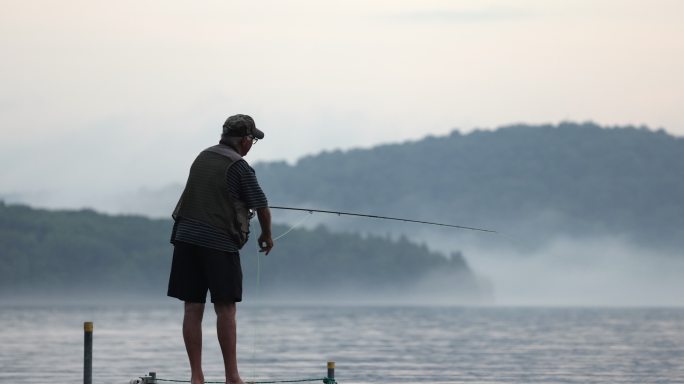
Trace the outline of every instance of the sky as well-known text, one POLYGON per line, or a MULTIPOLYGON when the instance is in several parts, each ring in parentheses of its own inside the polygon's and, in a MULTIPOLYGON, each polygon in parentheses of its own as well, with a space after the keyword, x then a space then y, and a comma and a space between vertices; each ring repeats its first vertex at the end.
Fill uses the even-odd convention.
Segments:
POLYGON ((455 129, 465 132, 518 123, 530 124, 592 121, 605 125, 642 125, 684 136, 684 75, 684 2, 677 0, 527 0, 299 1, 116 1, 68 0, 58 1, 2 1, 0 17, 0 130, 0 195, 51 208, 97 205, 97 196, 143 188, 154 189, 185 181, 190 162, 200 150, 217 142, 225 118, 236 113, 250 114, 266 135, 246 158, 250 161, 293 160, 310 153, 418 139, 428 135, 444 135, 455 129))

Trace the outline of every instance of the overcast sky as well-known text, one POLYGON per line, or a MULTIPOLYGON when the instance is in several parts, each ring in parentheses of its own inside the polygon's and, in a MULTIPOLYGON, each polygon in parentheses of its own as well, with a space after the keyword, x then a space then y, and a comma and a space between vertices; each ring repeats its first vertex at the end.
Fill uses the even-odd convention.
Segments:
POLYGON ((217 142, 223 120, 233 113, 250 113, 267 136, 249 155, 247 160, 295 159, 303 155, 331 149, 373 145, 478 128, 489 129, 513 123, 552 123, 589 120, 608 125, 641 124, 684 136, 684 21, 684 2, 677 0, 591 0, 337 1, 101 1, 85 0, 39 1, 1 1, 0 24, 0 130, 0 195, 22 196, 43 205, 72 206, 86 196, 145 187, 154 188, 185 180, 190 163, 198 151, 217 142))

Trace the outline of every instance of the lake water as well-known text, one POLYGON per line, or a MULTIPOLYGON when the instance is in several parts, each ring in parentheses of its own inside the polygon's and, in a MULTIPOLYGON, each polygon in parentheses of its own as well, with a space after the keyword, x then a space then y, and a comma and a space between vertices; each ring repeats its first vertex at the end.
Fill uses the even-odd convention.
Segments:
MULTIPOLYGON (((414 307, 320 307, 252 306, 239 304, 239 358, 242 378, 267 380, 324 377, 327 360, 336 360, 338 383, 684 383, 684 309, 510 308, 414 307)), ((41 307, 2 305, 0 309, 0 383, 76 383, 82 381, 83 349, 83 321, 94 321, 93 383, 125 383, 150 371, 165 379, 187 379, 189 375, 180 329, 183 307, 178 303, 153 306, 135 305, 86 306, 76 305, 41 307)), ((206 308, 204 339, 204 367, 207 380, 220 380, 223 374, 213 312, 206 308)))

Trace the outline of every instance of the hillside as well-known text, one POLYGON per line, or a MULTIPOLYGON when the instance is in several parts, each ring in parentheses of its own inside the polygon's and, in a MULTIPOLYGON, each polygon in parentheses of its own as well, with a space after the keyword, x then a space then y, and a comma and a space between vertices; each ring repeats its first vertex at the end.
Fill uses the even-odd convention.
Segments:
MULTIPOLYGON (((684 139, 644 128, 626 127, 606 128, 590 123, 582 124, 564 123, 559 125, 530 126, 524 125, 509 126, 493 131, 475 131, 465 135, 455 131, 446 137, 428 137, 419 141, 378 146, 374 148, 327 152, 305 157, 292 165, 281 162, 256 164, 257 175, 273 204, 314 206, 415 218, 497 229, 517 234, 522 239, 542 239, 555 236, 621 236, 649 246, 678 248, 684 243, 684 139)), ((369 230, 373 224, 363 223, 369 230)))
MULTIPOLYGON (((316 215, 310 222, 322 222, 334 232, 374 233, 380 235, 402 233, 419 242, 429 242, 432 249, 467 249, 466 245, 507 247, 515 247, 520 251, 539 249, 558 239, 610 238, 631 245, 668 252, 684 247, 684 158, 684 139, 672 136, 664 132, 632 127, 603 127, 590 123, 582 124, 565 123, 539 126, 519 125, 465 134, 454 131, 450 135, 347 151, 324 152, 302 158, 294 164, 279 162, 257 163, 253 165, 272 205, 285 205, 358 212, 497 229, 503 236, 485 236, 464 231, 445 231, 432 227, 316 215)), ((126 212, 168 218, 183 186, 177 184, 112 196, 110 212, 126 212)), ((274 222, 296 221, 300 216, 274 210, 274 222)))
MULTIPOLYGON (((10 205, 0 202, 0 296, 12 297, 18 294, 55 295, 61 292, 113 295, 120 293, 136 293, 144 296, 163 297, 165 293, 172 251, 169 241, 171 221, 150 219, 137 216, 113 216, 100 214, 90 210, 74 211, 52 211, 32 209, 26 206, 10 205)), ((411 296, 418 300, 430 298, 432 285, 439 285, 442 301, 459 302, 481 297, 484 292, 459 252, 455 252, 448 256, 430 251, 423 245, 412 243, 403 238, 395 240, 384 237, 331 233, 322 226, 311 230, 295 230, 278 242, 270 256, 261 258, 261 291, 268 297, 286 297, 293 301, 326 297, 350 300, 411 296)), ((246 295, 251 293, 256 275, 256 250, 251 242, 242 253, 246 295)), ((275 225, 274 233, 283 233, 287 228, 275 225)))

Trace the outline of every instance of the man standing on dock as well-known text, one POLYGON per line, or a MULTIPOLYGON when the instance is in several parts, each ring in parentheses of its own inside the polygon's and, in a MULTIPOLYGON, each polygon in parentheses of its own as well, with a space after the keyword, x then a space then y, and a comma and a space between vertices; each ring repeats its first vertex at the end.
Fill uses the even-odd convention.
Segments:
POLYGON ((228 118, 224 124, 219 144, 202 151, 193 162, 185 188, 172 215, 175 221, 171 238, 174 248, 173 259, 167 295, 185 301, 183 336, 190 363, 192 384, 204 384, 204 378, 201 365, 202 341, 202 322, 207 291, 211 291, 211 298, 217 317, 217 333, 223 356, 227 383, 243 384, 237 368, 236 331, 236 302, 242 301, 242 275, 239 251, 249 239, 249 221, 255 209, 261 228, 261 234, 258 239, 260 251, 268 255, 273 246, 271 231, 271 216, 266 197, 259 185, 254 171, 243 158, 257 141, 264 138, 264 133, 256 127, 254 121, 250 116, 237 114, 228 118))

